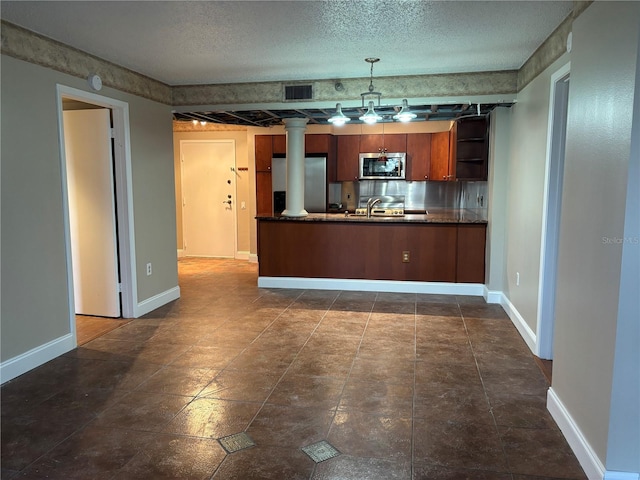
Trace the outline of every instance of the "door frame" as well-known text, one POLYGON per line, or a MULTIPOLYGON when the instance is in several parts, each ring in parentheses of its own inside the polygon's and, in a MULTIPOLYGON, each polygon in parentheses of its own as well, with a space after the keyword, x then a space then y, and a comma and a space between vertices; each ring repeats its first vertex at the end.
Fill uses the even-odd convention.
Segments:
POLYGON ((551 75, 550 90, 549 111, 542 218, 539 285, 536 343, 536 355, 543 359, 553 359, 553 349, 555 318, 555 293, 557 281, 557 261, 562 195, 562 183, 564 166, 568 96, 568 92, 563 85, 570 77, 570 61, 551 75))
POLYGON ((116 216, 118 224, 118 239, 121 292, 121 315, 125 318, 135 318, 135 308, 138 302, 137 295, 137 282, 135 266, 135 248, 133 205, 129 109, 128 103, 63 85, 57 83, 56 88, 58 119, 58 126, 62 184, 63 218, 65 237, 65 250, 67 269, 68 300, 70 315, 70 330, 76 343, 77 339, 75 324, 75 310, 69 217, 69 205, 64 138, 63 105, 63 97, 110 109, 112 113, 114 138, 113 151, 115 169, 114 173, 116 202, 116 216))
POLYGON ((238 258, 238 212, 239 206, 237 190, 238 186, 237 155, 236 143, 235 139, 222 139, 200 140, 189 140, 180 140, 179 146, 180 164, 180 195, 182 226, 181 224, 182 236, 182 243, 181 248, 184 253, 184 243, 185 235, 184 226, 185 222, 184 209, 185 205, 184 198, 184 164, 183 145, 187 144, 218 143, 230 143, 233 149, 234 160, 232 170, 235 176, 234 187, 234 202, 235 206, 233 218, 233 241, 234 247, 233 258, 238 258))

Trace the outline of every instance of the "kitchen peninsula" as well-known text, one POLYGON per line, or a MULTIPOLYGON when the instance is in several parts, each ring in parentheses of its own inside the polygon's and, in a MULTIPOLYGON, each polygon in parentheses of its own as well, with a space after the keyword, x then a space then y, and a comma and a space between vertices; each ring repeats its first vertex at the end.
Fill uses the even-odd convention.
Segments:
POLYGON ((285 277, 315 279, 339 279, 426 282, 442 282, 460 284, 484 284, 485 258, 486 220, 472 211, 461 209, 441 209, 422 214, 409 214, 399 217, 371 217, 340 214, 310 214, 304 217, 258 216, 258 250, 259 274, 261 278, 285 277))

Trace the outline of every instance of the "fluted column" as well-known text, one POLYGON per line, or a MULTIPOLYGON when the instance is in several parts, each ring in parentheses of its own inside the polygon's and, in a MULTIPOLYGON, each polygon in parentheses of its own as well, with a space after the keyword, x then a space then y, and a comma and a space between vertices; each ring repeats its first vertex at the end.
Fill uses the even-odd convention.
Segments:
POLYGON ((307 216, 308 214, 304 207, 305 155, 304 144, 305 146, 305 132, 308 118, 288 118, 284 120, 287 137, 286 168, 286 209, 282 212, 282 216, 297 217, 307 216))

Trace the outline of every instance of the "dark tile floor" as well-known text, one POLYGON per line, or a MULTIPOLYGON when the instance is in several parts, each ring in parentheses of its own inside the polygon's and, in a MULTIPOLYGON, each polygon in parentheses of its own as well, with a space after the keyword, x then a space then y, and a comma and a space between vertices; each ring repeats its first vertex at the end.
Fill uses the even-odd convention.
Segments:
POLYGON ((552 478, 585 479, 584 473, 545 407, 546 379, 501 307, 470 297, 356 292, 257 289, 255 265, 239 261, 207 259, 182 259, 179 263, 181 299, 94 340, 2 386, 2 478, 111 479, 407 479, 539 480, 552 478), (218 439, 244 431, 257 445, 228 455, 218 439), (341 454, 316 464, 301 448, 325 440, 341 454))

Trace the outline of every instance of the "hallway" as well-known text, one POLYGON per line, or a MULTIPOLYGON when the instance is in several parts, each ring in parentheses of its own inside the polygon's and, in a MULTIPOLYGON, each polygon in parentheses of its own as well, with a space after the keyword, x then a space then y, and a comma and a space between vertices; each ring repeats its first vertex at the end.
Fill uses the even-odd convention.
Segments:
POLYGON ((257 265, 235 260, 183 258, 178 262, 181 299, 112 331, 2 386, 2 479, 275 479, 376 479, 458 479, 506 480, 585 479, 583 471, 545 407, 547 382, 522 339, 499 305, 489 305, 477 297, 335 291, 259 289, 256 285, 257 265), (321 448, 314 452, 306 448, 320 442, 321 448))

